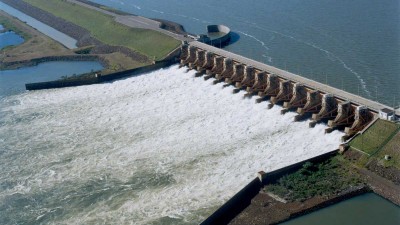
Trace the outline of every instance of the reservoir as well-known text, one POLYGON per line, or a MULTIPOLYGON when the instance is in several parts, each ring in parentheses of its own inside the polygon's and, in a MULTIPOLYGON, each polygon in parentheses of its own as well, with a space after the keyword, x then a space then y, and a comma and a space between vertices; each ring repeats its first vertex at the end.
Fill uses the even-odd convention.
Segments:
POLYGON ((54 62, 49 62, 41 63, 37 66, 25 67, 13 70, 4 70, 0 71, 0 99, 3 97, 17 94, 25 91, 25 84, 28 83, 50 81, 59 79, 63 76, 70 76, 74 74, 80 74, 100 70, 104 67, 98 62, 94 61, 84 61, 80 62, 76 61, 56 61, 54 62))
POLYGON ((42 33, 57 41, 66 47, 72 49, 77 47, 76 44, 77 41, 71 37, 45 24, 25 14, 20 11, 15 9, 4 3, 0 1, 0 6, 1 10, 2 10, 13 16, 18 18, 20 20, 25 22, 42 33))
POLYGON ((400 224, 400 207, 373 193, 368 193, 344 201, 301 217, 279 224, 282 225, 310 225, 314 224, 335 225, 339 224, 344 225, 374 225, 378 224, 383 225, 389 225, 400 224))

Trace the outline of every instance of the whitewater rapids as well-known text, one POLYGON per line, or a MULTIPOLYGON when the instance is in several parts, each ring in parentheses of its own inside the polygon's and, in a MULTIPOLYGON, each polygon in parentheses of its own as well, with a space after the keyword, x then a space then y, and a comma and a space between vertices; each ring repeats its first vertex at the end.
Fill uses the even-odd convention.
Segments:
POLYGON ((325 126, 319 124, 313 129, 308 128, 308 122, 293 122, 295 112, 281 115, 278 105, 267 111, 267 101, 256 105, 254 99, 243 99, 244 92, 232 94, 233 87, 222 88, 222 84, 212 85, 212 79, 205 81, 201 78, 194 78, 194 70, 186 73, 186 69, 173 66, 152 73, 108 83, 70 88, 29 92, 4 98, 0 104, 0 224, 44 223, 57 224, 197 224, 255 177, 258 170, 270 171, 338 148, 342 133, 336 131, 324 135, 325 126))

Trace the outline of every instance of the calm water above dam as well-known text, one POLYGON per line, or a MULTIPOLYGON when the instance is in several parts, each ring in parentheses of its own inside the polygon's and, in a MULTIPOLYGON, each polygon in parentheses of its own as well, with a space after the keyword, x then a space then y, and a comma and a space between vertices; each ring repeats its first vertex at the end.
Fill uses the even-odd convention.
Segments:
POLYGON ((349 199, 334 205, 309 214, 280 224, 281 225, 315 225, 319 224, 330 225, 378 225, 391 225, 400 224, 400 207, 373 193, 366 194, 349 199))
POLYGON ((225 24, 240 36, 240 40, 225 49, 245 56, 301 75, 345 90, 392 106, 395 95, 397 105, 400 101, 400 36, 400 6, 397 0, 356 0, 352 1, 320 0, 305 1, 301 0, 257 0, 249 2, 242 0, 221 1, 207 0, 200 1, 194 0, 170 0, 166 1, 160 0, 132 1, 124 0, 94 0, 92 1, 110 6, 139 15, 155 18, 161 18, 181 23, 190 33, 206 33, 206 25, 213 24, 225 24))

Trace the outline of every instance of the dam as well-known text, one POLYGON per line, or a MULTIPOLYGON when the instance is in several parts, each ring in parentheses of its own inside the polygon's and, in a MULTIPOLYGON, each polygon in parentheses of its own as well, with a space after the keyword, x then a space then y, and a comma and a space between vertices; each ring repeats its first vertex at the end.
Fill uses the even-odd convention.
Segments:
POLYGON ((191 224, 202 219, 217 206, 235 193, 253 177, 254 172, 262 169, 269 171, 298 162, 337 148, 341 132, 336 131, 322 136, 325 125, 316 124, 314 129, 307 131, 308 122, 289 111, 302 107, 306 114, 316 114, 321 121, 331 114, 333 125, 340 126, 355 121, 356 113, 344 114, 353 109, 351 104, 340 104, 332 94, 325 99, 325 110, 321 112, 323 95, 317 90, 305 89, 306 85, 294 83, 257 66, 238 62, 235 57, 227 58, 206 47, 196 49, 195 54, 183 50, 181 57, 192 70, 186 73, 186 68, 169 67, 140 76, 92 85, 44 91, 34 91, 8 97, 1 102, 0 122, 0 143, 2 188, 0 194, 1 225, 12 221, 19 223, 98 223, 170 224, 191 224), (274 97, 270 110, 265 110, 266 104, 263 100, 274 97), (192 77, 206 74, 205 78, 215 78, 207 82, 192 77), (245 100, 237 93, 241 90, 248 90, 245 100), (253 103, 256 94, 260 96, 258 105, 253 103), (225 83, 230 86, 221 90, 225 83), (293 118, 300 121, 293 124, 293 118), (282 109, 280 105, 287 105, 282 109))
POLYGON ((344 91, 297 75, 244 57, 197 41, 185 42, 181 47, 180 64, 182 66, 188 65, 189 69, 193 69, 197 70, 196 76, 200 76, 204 74, 204 79, 215 78, 214 83, 224 82, 228 85, 233 85, 237 88, 232 93, 236 93, 242 90, 247 91, 246 96, 258 95, 257 103, 270 98, 270 103, 267 108, 271 108, 276 104, 284 105, 281 111, 281 115, 291 110, 299 113, 293 120, 298 121, 308 117, 313 119, 308 125, 313 128, 317 122, 323 121, 327 122, 328 128, 324 131, 328 133, 336 129, 344 129, 346 134, 341 138, 344 141, 363 129, 376 117, 380 110, 391 107, 382 104, 344 91))

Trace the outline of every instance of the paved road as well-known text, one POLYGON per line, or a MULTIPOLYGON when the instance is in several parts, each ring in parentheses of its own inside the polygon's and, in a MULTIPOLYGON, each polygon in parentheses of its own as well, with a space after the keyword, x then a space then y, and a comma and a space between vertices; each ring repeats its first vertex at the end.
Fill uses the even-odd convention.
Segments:
POLYGON ((197 41, 192 41, 194 42, 190 42, 190 45, 212 52, 221 56, 228 57, 238 62, 248 65, 252 66, 255 68, 275 74, 281 77, 292 81, 301 83, 308 87, 313 89, 318 90, 324 93, 329 93, 334 95, 338 98, 344 100, 348 100, 358 105, 364 105, 376 112, 383 108, 387 108, 391 109, 391 107, 382 104, 378 102, 367 99, 344 91, 321 83, 314 81, 275 67, 267 65, 263 63, 229 52, 197 41))

